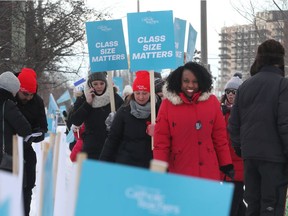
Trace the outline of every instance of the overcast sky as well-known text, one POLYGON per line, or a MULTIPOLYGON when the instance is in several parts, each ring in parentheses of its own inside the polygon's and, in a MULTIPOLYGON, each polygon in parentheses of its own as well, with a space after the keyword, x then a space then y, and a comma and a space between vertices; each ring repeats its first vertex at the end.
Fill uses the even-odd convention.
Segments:
MULTIPOLYGON (((233 7, 243 8, 243 6, 249 9, 250 1, 256 7, 255 10, 262 10, 270 3, 270 5, 273 0, 207 0, 207 26, 208 48, 208 63, 209 63, 214 76, 217 76, 219 65, 219 34, 222 27, 236 25, 249 24, 249 21, 239 14, 233 7)), ((201 26, 200 17, 200 4, 201 0, 139 0, 140 6, 140 12, 151 11, 173 10, 173 16, 185 20, 193 26, 198 33, 196 44, 196 49, 200 50, 201 39, 200 24, 201 26)), ((137 0, 109 0, 105 1, 101 0, 87 0, 88 4, 99 10, 103 9, 107 10, 113 14, 113 19, 123 19, 123 26, 125 26, 127 21, 126 18, 126 13, 137 12, 137 0)), ((276 0, 282 7, 281 0, 276 0)))

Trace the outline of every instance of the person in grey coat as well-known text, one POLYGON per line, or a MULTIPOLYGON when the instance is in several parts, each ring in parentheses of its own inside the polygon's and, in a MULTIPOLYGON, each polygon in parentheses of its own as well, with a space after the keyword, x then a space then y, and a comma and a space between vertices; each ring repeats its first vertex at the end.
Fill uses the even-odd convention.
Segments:
POLYGON ((244 198, 248 206, 246 216, 253 216, 284 215, 285 202, 286 196, 287 167, 288 157, 288 81, 284 76, 284 59, 285 51, 281 43, 272 39, 269 39, 259 45, 255 61, 251 68, 251 77, 240 86, 236 94, 235 103, 232 109, 228 126, 232 143, 236 153, 244 159, 244 181, 245 187, 244 198))

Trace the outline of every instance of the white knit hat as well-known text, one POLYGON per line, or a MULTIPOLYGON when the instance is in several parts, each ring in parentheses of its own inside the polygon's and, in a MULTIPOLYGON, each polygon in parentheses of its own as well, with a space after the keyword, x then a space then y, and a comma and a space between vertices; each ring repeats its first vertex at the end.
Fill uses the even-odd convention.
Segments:
POLYGON ((237 76, 233 76, 226 84, 224 90, 229 89, 238 89, 241 84, 243 83, 242 79, 241 79, 237 76))
POLYGON ((123 90, 122 94, 124 97, 128 95, 133 93, 133 89, 132 89, 131 85, 125 85, 124 89, 123 90))
POLYGON ((8 91, 13 94, 14 98, 20 88, 20 83, 17 77, 11 72, 8 71, 3 73, 0 76, 0 88, 8 91))

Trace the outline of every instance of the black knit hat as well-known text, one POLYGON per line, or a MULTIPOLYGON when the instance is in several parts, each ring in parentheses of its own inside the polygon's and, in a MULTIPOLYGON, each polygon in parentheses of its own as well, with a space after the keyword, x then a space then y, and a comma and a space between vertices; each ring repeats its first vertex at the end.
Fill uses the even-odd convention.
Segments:
POLYGON ((257 52, 256 60, 258 68, 259 70, 262 66, 267 65, 274 65, 283 66, 284 64, 285 49, 284 48, 281 44, 281 43, 273 39, 269 39, 259 45, 257 52))
POLYGON ((164 84, 164 80, 160 78, 155 78, 154 84, 155 86, 155 93, 157 93, 162 92, 162 88, 164 84))

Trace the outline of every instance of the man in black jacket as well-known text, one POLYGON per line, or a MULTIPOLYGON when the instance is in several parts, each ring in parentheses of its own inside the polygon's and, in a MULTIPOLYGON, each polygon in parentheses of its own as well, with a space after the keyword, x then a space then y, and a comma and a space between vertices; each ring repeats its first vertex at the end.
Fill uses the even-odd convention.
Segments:
POLYGON ((239 88, 236 95, 235 103, 232 109, 228 127, 235 152, 244 159, 244 168, 245 200, 248 205, 246 216, 259 215, 264 216, 273 215, 284 215, 286 192, 286 186, 282 186, 287 180, 288 144, 288 80, 284 78, 284 59, 285 51, 282 45, 275 40, 269 39, 261 44, 258 48, 255 61, 251 68, 251 73, 252 77, 245 81, 239 88))
POLYGON ((34 188, 36 179, 36 165, 37 161, 35 152, 32 147, 32 142, 40 142, 44 140, 44 136, 48 129, 47 121, 45 111, 44 103, 41 97, 36 93, 37 89, 36 73, 33 69, 27 68, 23 68, 19 74, 18 73, 18 78, 20 82, 20 89, 16 96, 18 106, 20 110, 29 122, 34 133, 39 132, 43 133, 41 135, 36 137, 32 137, 26 142, 24 142, 24 158, 25 162, 24 167, 24 180, 23 185, 24 189, 23 193, 24 197, 24 207, 25 215, 28 216, 30 211, 30 207, 32 195, 32 189, 34 188))

